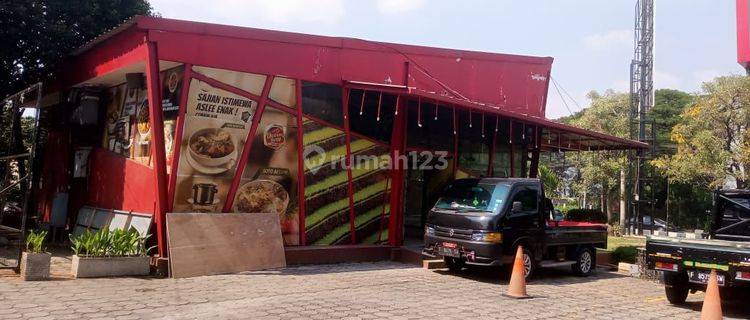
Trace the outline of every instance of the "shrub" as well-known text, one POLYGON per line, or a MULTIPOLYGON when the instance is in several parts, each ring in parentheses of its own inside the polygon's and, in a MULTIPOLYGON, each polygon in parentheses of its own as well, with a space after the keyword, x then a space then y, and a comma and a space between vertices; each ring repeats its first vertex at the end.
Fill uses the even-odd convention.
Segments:
POLYGON ((565 213, 565 218, 566 220, 582 222, 602 223, 606 223, 607 219, 605 214, 602 211, 594 209, 571 209, 565 213))
POLYGON ((34 231, 30 231, 26 238, 26 251, 30 253, 42 253, 43 249, 42 247, 45 239, 48 232, 45 230, 36 230, 34 231))
POLYGON ((102 229, 95 233, 87 231, 76 237, 70 236, 73 253, 80 256, 101 257, 138 256, 143 256, 147 255, 151 248, 146 248, 146 240, 148 236, 143 237, 136 229, 132 228, 126 231, 121 229, 111 231, 107 229, 102 229))
POLYGON ((637 248, 639 247, 633 246, 622 246, 618 247, 613 251, 612 256, 614 263, 624 262, 633 264, 636 263, 637 257, 637 248))

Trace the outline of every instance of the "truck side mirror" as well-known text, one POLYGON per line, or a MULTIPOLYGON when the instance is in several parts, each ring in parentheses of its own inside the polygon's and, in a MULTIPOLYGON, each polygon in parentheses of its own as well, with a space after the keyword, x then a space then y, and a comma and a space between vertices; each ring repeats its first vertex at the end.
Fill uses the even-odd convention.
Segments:
POLYGON ((516 201, 512 202, 511 212, 514 213, 523 211, 522 210, 522 203, 519 201, 516 201))

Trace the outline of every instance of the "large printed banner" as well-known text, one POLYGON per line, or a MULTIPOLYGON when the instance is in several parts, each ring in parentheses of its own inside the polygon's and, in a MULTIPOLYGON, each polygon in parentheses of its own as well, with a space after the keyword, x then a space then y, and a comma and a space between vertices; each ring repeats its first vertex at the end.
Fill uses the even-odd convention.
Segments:
POLYGON ((181 146, 174 205, 174 212, 220 212, 226 201, 227 194, 237 169, 237 165, 258 106, 257 102, 224 90, 217 88, 193 78, 190 84, 181 146))
POLYGON ((259 123, 245 169, 233 203, 233 212, 250 213, 275 213, 279 215, 285 245, 299 245, 298 161, 297 122, 296 116, 266 105, 259 123))

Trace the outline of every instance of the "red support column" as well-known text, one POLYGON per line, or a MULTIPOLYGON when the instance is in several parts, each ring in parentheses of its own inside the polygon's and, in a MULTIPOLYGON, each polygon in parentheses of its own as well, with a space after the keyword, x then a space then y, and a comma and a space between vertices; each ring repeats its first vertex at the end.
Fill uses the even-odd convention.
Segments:
POLYGON ((154 214, 154 221, 156 225, 157 241, 158 253, 160 257, 164 257, 168 256, 166 239, 166 212, 168 208, 167 196, 168 198, 166 167, 166 160, 164 140, 163 119, 163 115, 159 74, 159 62, 157 54, 157 44, 148 40, 147 44, 148 50, 146 75, 149 109, 150 114, 149 119, 151 129, 151 152, 153 160, 153 178, 155 187, 156 199, 154 214))
POLYGON ((510 175, 511 177, 515 177, 515 171, 516 169, 514 163, 514 155, 513 138, 514 140, 513 133, 513 120, 510 120, 509 125, 509 144, 510 166, 510 175))
POLYGON ((247 135, 245 144, 238 162, 236 171, 229 189, 226 200, 222 212, 230 212, 233 204, 234 197, 239 186, 240 181, 248 160, 249 155, 253 144, 258 125, 263 114, 273 80, 275 76, 268 75, 262 91, 262 94, 258 102, 258 106, 252 119, 251 127, 247 135))
POLYGON ((168 209, 170 213, 173 209, 177 175, 177 169, 179 165, 181 145, 184 127, 187 104, 190 86, 190 82, 192 78, 192 64, 184 64, 183 80, 180 100, 178 114, 175 126, 175 135, 173 141, 172 168, 169 174, 168 197, 168 209))
POLYGON ((351 244, 356 244, 356 234, 354 205, 353 194, 353 178, 351 168, 351 149, 350 145, 351 139, 351 135, 349 121, 348 106, 350 90, 344 86, 342 89, 342 110, 344 118, 344 125, 346 149, 345 163, 347 174, 347 188, 349 208, 350 218, 350 238, 351 244))
POLYGON ((402 225, 404 170, 403 166, 408 164, 398 161, 401 157, 406 155, 406 121, 408 112, 406 106, 405 99, 398 99, 396 107, 397 114, 395 114, 391 141, 391 158, 392 162, 391 175, 390 208, 388 243, 392 246, 397 246, 402 244, 402 239, 403 223, 402 225))
POLYGON ((299 212, 299 244, 302 246, 306 245, 306 237, 305 220, 306 216, 305 205, 305 176, 304 153, 304 140, 303 142, 304 133, 303 128, 304 126, 302 106, 302 88, 301 90, 302 82, 299 80, 295 80, 295 92, 297 104, 297 124, 298 128, 297 133, 298 163, 298 190, 299 212))

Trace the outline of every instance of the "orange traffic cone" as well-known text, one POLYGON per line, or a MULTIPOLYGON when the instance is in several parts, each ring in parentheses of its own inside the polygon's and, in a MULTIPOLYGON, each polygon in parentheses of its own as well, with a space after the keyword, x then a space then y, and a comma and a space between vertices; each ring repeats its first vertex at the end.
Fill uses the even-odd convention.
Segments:
POLYGON ((507 293, 503 294, 504 296, 519 299, 532 298, 527 295, 526 289, 525 274, 525 270, 523 260, 523 249, 519 244, 517 251, 514 262, 513 267, 509 285, 507 293))
POLYGON ((721 301, 716 270, 712 270, 709 279, 702 308, 701 315, 701 320, 718 320, 723 318, 721 307, 721 301))

